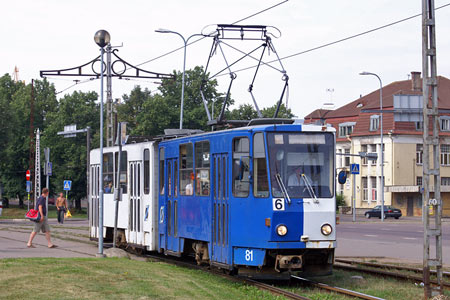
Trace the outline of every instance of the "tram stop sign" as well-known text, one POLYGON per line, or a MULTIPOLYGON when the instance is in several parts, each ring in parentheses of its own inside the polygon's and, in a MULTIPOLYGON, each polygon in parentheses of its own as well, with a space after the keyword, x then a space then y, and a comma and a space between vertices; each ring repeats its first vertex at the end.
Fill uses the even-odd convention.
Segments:
POLYGON ((30 181, 30 177, 31 173, 30 175, 30 170, 27 170, 26 173, 26 180, 29 181, 30 181))

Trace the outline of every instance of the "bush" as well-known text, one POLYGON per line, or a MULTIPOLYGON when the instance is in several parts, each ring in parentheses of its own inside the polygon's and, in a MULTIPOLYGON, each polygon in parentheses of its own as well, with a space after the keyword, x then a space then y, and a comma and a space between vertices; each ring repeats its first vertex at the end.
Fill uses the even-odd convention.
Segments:
POLYGON ((345 199, 343 194, 337 194, 336 197, 336 210, 337 210, 339 206, 346 206, 346 204, 345 199))

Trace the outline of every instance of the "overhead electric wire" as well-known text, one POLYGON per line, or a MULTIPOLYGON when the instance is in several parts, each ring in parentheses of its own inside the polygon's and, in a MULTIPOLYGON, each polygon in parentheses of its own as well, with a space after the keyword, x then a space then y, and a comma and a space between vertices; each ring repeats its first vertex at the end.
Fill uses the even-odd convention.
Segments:
POLYGON ((83 81, 75 80, 75 83, 64 89, 60 91, 56 92, 56 94, 59 94, 79 84, 81 84, 91 81, 98 79, 99 78, 90 78, 88 79, 83 81))
MULTIPOLYGON (((234 23, 231 24, 234 25, 238 23, 248 19, 255 16, 272 9, 276 7, 289 1, 290 0, 284 0, 272 6, 257 12, 244 18, 234 22, 234 23)), ((149 63, 166 56, 171 54, 179 50, 184 49, 184 46, 182 46, 161 55, 136 65, 136 66, 140 66, 149 63)), ((204 36, 202 37, 197 39, 187 44, 186 47, 206 38, 208 36, 204 36)))
MULTIPOLYGON (((376 31, 398 24, 423 15, 421 13, 396 21, 392 22, 388 24, 377 27, 357 34, 353 35, 331 42, 315 47, 296 53, 280 58, 282 60, 294 57, 303 54, 317 50, 323 48, 345 41, 376 31)), ((256 65, 237 70, 234 71, 235 73, 255 68, 258 66, 256 65)), ((450 3, 442 5, 434 9, 437 10, 449 6, 450 6, 450 3)), ((279 60, 273 60, 263 63, 268 64, 278 61, 279 60)), ((221 74, 216 77, 224 76, 228 74, 221 74)))

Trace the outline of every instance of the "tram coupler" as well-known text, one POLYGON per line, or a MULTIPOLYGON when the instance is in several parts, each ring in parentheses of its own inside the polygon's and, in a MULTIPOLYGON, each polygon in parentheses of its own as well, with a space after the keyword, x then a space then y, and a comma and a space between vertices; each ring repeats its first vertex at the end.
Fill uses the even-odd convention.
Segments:
POLYGON ((275 269, 277 272, 281 272, 281 269, 287 269, 291 270, 296 269, 301 269, 303 264, 303 262, 302 255, 276 255, 275 269))

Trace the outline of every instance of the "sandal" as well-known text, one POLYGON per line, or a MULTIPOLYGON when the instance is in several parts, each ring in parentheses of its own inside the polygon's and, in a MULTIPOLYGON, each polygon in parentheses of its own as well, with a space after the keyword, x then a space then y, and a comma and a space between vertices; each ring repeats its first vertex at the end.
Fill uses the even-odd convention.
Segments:
POLYGON ((27 247, 30 248, 37 248, 35 246, 31 244, 32 245, 28 245, 27 243, 27 247))
POLYGON ((53 244, 53 245, 47 247, 50 248, 56 248, 59 246, 53 244))

